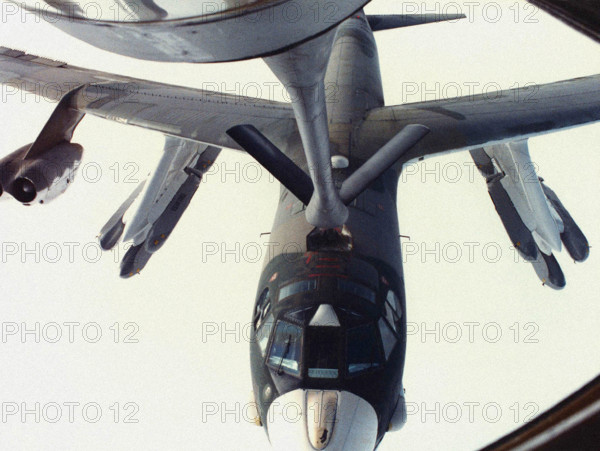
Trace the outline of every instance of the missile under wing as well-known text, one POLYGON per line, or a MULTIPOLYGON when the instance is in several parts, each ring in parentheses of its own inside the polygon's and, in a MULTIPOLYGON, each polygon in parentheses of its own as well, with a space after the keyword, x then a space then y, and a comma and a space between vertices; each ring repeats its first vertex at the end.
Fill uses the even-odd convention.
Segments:
POLYGON ((219 148, 167 136, 163 155, 157 169, 153 175, 131 220, 125 225, 124 216, 142 190, 141 184, 103 227, 100 237, 101 246, 105 249, 111 249, 123 235, 123 241, 132 241, 132 246, 121 261, 121 277, 129 277, 140 272, 145 266, 153 253, 160 249, 182 216, 199 186, 202 177, 215 161, 220 152, 219 148))
POLYGON ((517 251, 527 261, 531 262, 538 276, 544 284, 555 289, 562 289, 566 284, 565 277, 553 253, 561 250, 563 244, 573 259, 579 262, 584 261, 589 254, 589 243, 554 191, 544 184, 537 174, 529 153, 527 139, 472 150, 471 155, 480 172, 486 179, 489 194, 508 234, 517 251))
POLYGON ((145 186, 146 181, 142 181, 136 188, 107 222, 102 228, 98 237, 102 250, 110 250, 116 245, 121 238, 125 229, 124 215, 135 201, 145 186))

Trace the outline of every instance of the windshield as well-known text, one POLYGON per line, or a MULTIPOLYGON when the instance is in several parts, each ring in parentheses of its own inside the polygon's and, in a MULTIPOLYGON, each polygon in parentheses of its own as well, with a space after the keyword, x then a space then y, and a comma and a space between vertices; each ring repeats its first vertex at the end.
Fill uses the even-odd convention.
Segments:
POLYGON ((368 323, 348 330, 347 341, 347 365, 348 373, 352 375, 368 369, 375 368, 380 366, 381 356, 376 328, 373 323, 368 323))
POLYGON ((337 378, 339 374, 339 342, 340 328, 322 327, 311 327, 308 331, 308 354, 307 358, 308 372, 308 376, 312 378, 337 378))
POLYGON ((376 299, 376 295, 374 291, 370 289, 365 286, 358 284, 350 280, 338 279, 338 289, 343 292, 353 294, 374 303, 376 299))
POLYGON ((278 374, 285 373, 295 375, 299 375, 300 368, 300 364, 302 329, 299 327, 285 321, 278 321, 269 354, 268 361, 269 366, 277 370, 278 374))
POLYGON ((273 327, 274 317, 271 312, 266 319, 261 325, 256 334, 257 342, 261 351, 262 355, 264 359, 269 338, 273 327))
POLYGON ((381 368, 390 357, 398 341, 396 324, 398 319, 396 310, 389 303, 384 312, 377 320, 356 314, 343 308, 326 305, 306 307, 286 312, 281 320, 273 321, 273 313, 268 313, 261 327, 257 332, 259 346, 268 366, 279 375, 284 373, 298 377, 307 377, 313 379, 336 379, 356 376, 364 372, 381 368), (324 307, 329 307, 329 322, 323 321, 324 307), (271 329, 271 341, 267 338, 271 329))
POLYGON ((311 279, 309 280, 303 280, 298 282, 292 283, 281 288, 279 294, 279 301, 280 301, 293 295, 304 292, 315 290, 317 286, 317 279, 311 279))
POLYGON ((261 294, 257 303, 253 321, 255 329, 259 329, 263 323, 267 314, 270 312, 271 304, 269 294, 269 289, 265 288, 261 294))
POLYGON ((391 353, 397 342, 397 339, 391 328, 387 322, 382 318, 381 318, 378 323, 384 348, 386 361, 388 359, 391 353))

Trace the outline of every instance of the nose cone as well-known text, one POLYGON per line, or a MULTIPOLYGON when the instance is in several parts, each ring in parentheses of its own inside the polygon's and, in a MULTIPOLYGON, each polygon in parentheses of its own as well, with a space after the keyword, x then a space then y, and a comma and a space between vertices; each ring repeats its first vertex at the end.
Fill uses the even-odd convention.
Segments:
POLYGON ((346 450, 359 451, 372 451, 376 444, 378 424, 377 415, 373 407, 365 400, 349 392, 310 390, 298 389, 275 399, 268 411, 267 426, 270 440, 274 450, 297 451, 317 450, 338 451, 346 450))

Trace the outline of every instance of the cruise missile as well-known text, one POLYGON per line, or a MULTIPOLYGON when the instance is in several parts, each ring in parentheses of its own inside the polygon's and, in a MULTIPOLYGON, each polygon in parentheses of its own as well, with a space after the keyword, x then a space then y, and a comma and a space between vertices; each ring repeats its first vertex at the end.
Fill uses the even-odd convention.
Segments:
POLYGON ((120 269, 120 276, 123 278, 129 278, 141 272, 141 271, 146 265, 152 255, 145 250, 143 243, 139 245, 130 247, 121 262, 120 269))
POLYGON ((562 243, 573 259, 578 262, 586 260, 589 254, 589 245, 586 238, 558 197, 537 175, 529 154, 527 141, 515 142, 471 150, 471 155, 479 171, 486 180, 488 191, 497 212, 512 242, 519 253, 525 260, 532 263, 536 273, 544 285, 556 289, 562 289, 566 284, 564 275, 552 251, 560 251, 562 243))
POLYGON ((539 249, 547 255, 551 255, 553 251, 560 251, 562 246, 560 235, 563 225, 558 215, 548 201, 539 181, 535 170, 535 166, 530 157, 527 139, 513 142, 486 147, 484 151, 492 158, 499 171, 503 176, 498 180, 506 191, 523 222, 530 231, 539 249))
POLYGON ((183 183, 166 208, 163 213, 156 221, 152 227, 145 242, 145 250, 151 254, 157 251, 162 247, 176 225, 189 205, 198 188, 203 176, 210 168, 218 156, 221 149, 209 147, 205 152, 201 154, 196 163, 193 167, 187 167, 183 170, 188 174, 187 180, 183 183))
POLYGON ((182 170, 187 176, 158 217, 151 225, 142 242, 133 245, 128 251, 121 262, 120 277, 127 278, 139 273, 146 265, 152 255, 162 247, 181 218, 199 187, 202 178, 217 158, 221 149, 209 146, 203 153, 198 156, 196 162, 191 166, 187 166, 182 170))
POLYGON ((146 182, 144 179, 136 188, 107 222, 102 228, 99 235, 99 239, 100 245, 103 250, 109 250, 113 248, 121 238, 125 229, 124 215, 134 202, 144 188, 146 182))
POLYGON ((505 177, 503 173, 498 170, 493 163, 492 158, 481 148, 470 151, 472 157, 480 172, 486 179, 488 191, 496 210, 509 237, 515 248, 526 261, 532 262, 538 259, 539 250, 532 233, 526 225, 501 181, 505 177))
POLYGON ((566 286, 566 282, 565 277, 554 255, 547 255, 541 252, 540 252, 537 259, 532 263, 536 273, 544 285, 559 291, 566 286))
POLYGON ((551 189, 540 179, 541 184, 545 194, 548 199, 560 217, 564 225, 564 229, 560 236, 562 241, 570 255, 576 262, 583 262, 588 258, 590 247, 586 237, 571 216, 558 197, 555 192, 551 189))

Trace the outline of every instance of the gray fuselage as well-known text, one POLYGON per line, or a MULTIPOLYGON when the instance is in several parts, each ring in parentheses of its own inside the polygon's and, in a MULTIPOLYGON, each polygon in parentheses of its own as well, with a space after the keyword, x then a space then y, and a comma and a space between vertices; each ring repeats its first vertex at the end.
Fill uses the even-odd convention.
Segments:
MULTIPOLYGON (((275 398, 296 390, 326 390, 352 393, 369 402, 378 414, 377 443, 382 439, 400 402, 404 405, 402 383, 406 338, 405 300, 396 201, 399 168, 393 167, 387 171, 349 205, 349 217, 342 231, 318 231, 306 221, 304 204, 282 187, 270 240, 273 253, 265 262, 258 289, 253 320, 253 339, 250 348, 254 391, 262 424, 268 426, 267 414, 275 398), (298 349, 290 359, 298 361, 286 369, 285 358, 275 359, 278 335, 277 326, 284 322, 298 328, 298 349), (339 323, 325 341, 318 342, 323 330, 311 326, 315 313, 323 303, 334 308, 339 323), (370 349, 353 350, 357 329, 374 333, 371 341, 366 333, 363 345, 370 349), (358 364, 368 354, 371 361, 358 364), (329 368, 325 373, 318 368, 329 368)), ((383 106, 383 94, 377 49, 372 32, 361 11, 342 23, 337 30, 326 77, 327 106, 332 154, 347 157, 349 164, 347 168, 333 170, 334 183, 338 186, 371 155, 363 153, 353 143, 353 131, 360 123, 369 109, 383 106)), ((297 139, 282 149, 298 166, 307 169, 301 142, 297 139)), ((286 352, 290 352, 289 336, 286 352)))

